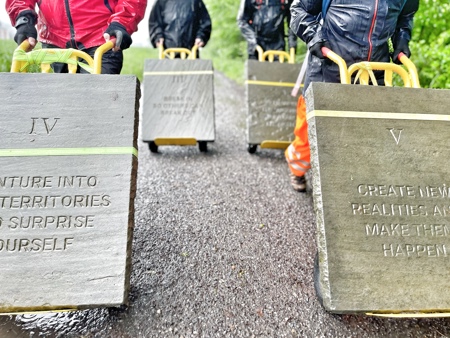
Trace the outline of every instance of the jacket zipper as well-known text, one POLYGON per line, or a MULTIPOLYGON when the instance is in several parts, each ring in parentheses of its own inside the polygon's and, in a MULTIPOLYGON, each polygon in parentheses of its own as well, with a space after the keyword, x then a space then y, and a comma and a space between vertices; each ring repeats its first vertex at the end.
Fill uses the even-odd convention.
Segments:
POLYGON ((71 39, 70 42, 72 47, 77 48, 76 44, 74 27, 73 22, 73 20, 71 16, 70 8, 69 4, 69 0, 64 0, 67 14, 67 18, 69 22, 70 32, 71 39))
POLYGON ((379 0, 375 0, 375 4, 373 17, 369 33, 368 37, 369 47, 368 57, 367 61, 370 61, 373 47, 372 40, 372 36, 376 21, 378 8, 379 0))

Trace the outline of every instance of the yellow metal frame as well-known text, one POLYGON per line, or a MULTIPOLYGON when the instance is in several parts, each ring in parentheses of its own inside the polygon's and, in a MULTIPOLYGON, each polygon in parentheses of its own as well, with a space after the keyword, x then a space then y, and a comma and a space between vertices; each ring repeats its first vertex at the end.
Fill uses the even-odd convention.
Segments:
POLYGON ((163 45, 162 44, 158 47, 159 53, 159 59, 164 59, 166 58, 170 59, 174 59, 177 54, 180 54, 180 58, 183 59, 190 59, 195 60, 197 56, 198 45, 194 45, 192 49, 190 50, 186 48, 172 48, 164 49, 163 45))
POLYGON ((72 308, 68 308, 60 309, 54 308, 56 309, 42 310, 27 311, 21 312, 20 311, 6 312, 0 313, 0 316, 4 316, 9 315, 7 316, 14 315, 40 315, 50 313, 60 313, 71 312, 75 311, 80 310, 77 306, 72 308))
POLYGON ((267 141, 263 141, 260 145, 261 148, 280 149, 284 150, 289 146, 291 142, 287 141, 265 140, 267 141))
MULTIPOLYGON (((195 60, 197 57, 198 46, 194 45, 192 49, 190 50, 186 48, 170 48, 164 49, 162 44, 158 47, 159 53, 159 59, 175 59, 176 55, 179 54, 181 59, 185 60, 186 59, 195 60)), ((193 146, 197 145, 197 140, 194 138, 169 138, 162 137, 154 139, 154 143, 158 146, 176 145, 181 146, 193 146)))
POLYGON ((155 138, 154 143, 158 146, 172 145, 187 146, 194 146, 197 144, 197 140, 194 138, 155 138))
POLYGON ((373 62, 361 62, 353 64, 348 68, 345 60, 328 48, 322 48, 322 53, 339 66, 340 76, 342 84, 351 84, 351 79, 354 73, 356 73, 354 84, 358 81, 362 85, 368 85, 370 80, 374 86, 378 85, 373 70, 384 70, 384 76, 385 86, 392 86, 393 72, 399 75, 403 81, 405 87, 420 88, 420 84, 417 70, 414 64, 405 54, 401 53, 399 57, 400 61, 406 68, 406 70, 401 66, 393 63, 373 62))
POLYGON ((280 63, 284 63, 285 59, 286 59, 288 63, 292 64, 295 63, 295 50, 294 48, 290 48, 290 53, 284 52, 286 51, 272 50, 264 51, 261 46, 257 45, 256 50, 258 54, 258 61, 263 62, 267 61, 270 62, 274 62, 276 56, 277 57, 278 57, 280 63))
POLYGON ((450 317, 450 313, 448 312, 414 312, 408 313, 404 312, 398 313, 390 313, 376 312, 374 313, 366 313, 366 315, 371 316, 377 317, 396 318, 441 318, 450 317))
MULTIPOLYGON (((89 66, 93 69, 91 74, 101 74, 102 58, 103 54, 114 47, 115 41, 112 39, 99 47, 94 54, 94 58, 82 51, 74 49, 67 49, 69 50, 51 48, 47 49, 32 50, 26 53, 31 57, 38 55, 42 73, 49 73, 51 69, 51 63, 58 61, 50 60, 48 56, 70 51, 71 53, 69 59, 73 60, 74 64, 68 63, 68 71, 73 74, 77 72, 77 65, 78 59, 82 59, 86 61, 89 66)), ((26 72, 27 61, 19 61, 13 57, 11 68, 11 72, 26 72)), ((31 47, 28 41, 24 40, 17 48, 17 49, 25 52, 31 49, 31 47)))
MULTIPOLYGON (((281 63, 285 62, 286 59, 289 64, 295 64, 295 49, 290 47, 290 53, 284 52, 286 51, 272 50, 264 51, 261 46, 257 45, 256 49, 258 56, 258 61, 263 62, 267 61, 271 63, 275 62, 275 57, 278 57, 278 61, 281 63)), ((268 140, 264 140, 260 145, 261 148, 272 149, 281 149, 283 150, 287 148, 291 142, 287 141, 268 140)), ((250 80, 246 82, 249 84, 261 85, 278 86, 294 87, 296 83, 291 83, 260 81, 252 81, 250 80)))

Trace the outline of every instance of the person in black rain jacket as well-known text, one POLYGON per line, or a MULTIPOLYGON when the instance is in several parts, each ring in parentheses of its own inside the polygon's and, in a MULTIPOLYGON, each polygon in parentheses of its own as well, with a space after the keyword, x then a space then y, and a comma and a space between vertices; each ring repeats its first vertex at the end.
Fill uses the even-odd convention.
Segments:
MULTIPOLYGON (((322 47, 327 47, 343 58, 349 66, 354 63, 365 61, 382 62, 388 62, 393 61, 399 64, 398 55, 402 52, 410 58, 409 42, 411 38, 414 16, 419 7, 419 0, 294 0, 291 9, 291 21, 290 26, 294 33, 306 43, 310 52, 303 91, 303 95, 311 82, 323 82, 340 83, 339 66, 325 58, 321 51, 322 47), (389 39, 392 43, 394 53, 390 54, 389 39)), ((306 103, 302 94, 298 101, 296 126, 294 130, 295 139, 286 150, 285 156, 289 166, 292 186, 296 191, 305 192, 306 188, 305 174, 310 168, 310 151, 307 131, 306 110, 306 103)), ((384 84, 383 77, 383 72, 375 72, 378 84, 384 84)))
POLYGON ((210 37, 212 28, 210 16, 202 0, 156 0, 149 17, 149 29, 150 41, 155 48, 162 44, 165 49, 170 48, 184 48, 191 49, 195 45, 202 47, 206 45, 210 37))
POLYGON ((418 9, 419 0, 330 0, 328 8, 323 9, 323 0, 295 0, 291 8, 292 17, 290 26, 296 35, 306 42, 311 54, 308 65, 304 88, 306 90, 310 82, 340 82, 338 66, 334 63, 325 59, 321 51, 321 47, 326 46, 339 55, 346 61, 348 66, 361 61, 390 62, 391 56, 394 62, 399 63, 398 54, 403 51, 409 58, 410 52, 408 44, 411 38, 414 15, 418 9), (392 56, 389 52, 388 39, 392 39, 394 51, 392 56))
MULTIPOLYGON (((247 42, 249 59, 257 59, 256 50, 257 45, 261 46, 264 51, 269 50, 281 50, 285 51, 285 20, 289 25, 290 17, 290 10, 291 0, 241 0, 240 7, 237 17, 237 22, 243 36, 247 42)), ((288 36, 288 44, 289 48, 296 48, 297 44, 297 38, 293 32, 289 29, 288 36)))

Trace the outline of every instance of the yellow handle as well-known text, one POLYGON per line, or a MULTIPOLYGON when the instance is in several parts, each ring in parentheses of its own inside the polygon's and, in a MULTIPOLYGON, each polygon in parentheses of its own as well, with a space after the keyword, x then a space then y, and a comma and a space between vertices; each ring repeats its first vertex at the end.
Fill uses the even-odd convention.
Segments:
POLYGON ((67 63, 68 65, 69 73, 76 73, 78 65, 82 67, 87 71, 93 74, 101 74, 102 57, 105 52, 113 48, 115 43, 115 39, 111 39, 111 40, 100 46, 96 51, 94 55, 94 59, 88 54, 82 51, 74 49, 59 49, 55 48, 32 50, 28 41, 24 40, 17 48, 14 53, 11 68, 11 72, 26 72, 28 66, 32 64, 40 64, 42 73, 46 73, 50 72, 50 64, 57 62, 67 63), (78 59, 82 59, 86 61, 87 65, 80 62, 78 59))
POLYGON ((413 88, 420 88, 420 83, 418 74, 417 69, 413 62, 402 52, 399 55, 399 59, 402 64, 407 68, 411 78, 413 88))
POLYGON ((343 84, 351 84, 351 77, 356 71, 355 82, 359 81, 361 85, 369 85, 369 78, 374 86, 378 85, 373 70, 382 70, 386 73, 384 74, 385 86, 392 86, 392 74, 395 73, 399 75, 402 79, 405 87, 409 87, 420 88, 420 83, 415 65, 409 60, 405 54, 400 53, 399 59, 408 71, 399 65, 387 62, 368 62, 366 61, 353 64, 348 68, 344 59, 326 47, 322 47, 322 51, 323 55, 336 63, 339 67, 341 82, 343 84))
POLYGON ((286 51, 274 50, 264 51, 261 46, 257 45, 256 50, 258 54, 258 59, 261 63, 267 60, 270 62, 274 61, 277 55, 280 63, 284 63, 284 60, 287 59, 289 64, 290 62, 292 65, 295 61, 295 49, 293 48, 290 49, 290 53, 284 52, 286 51))
POLYGON ((194 45, 191 50, 190 50, 186 48, 172 48, 164 49, 163 45, 162 44, 158 47, 159 51, 159 59, 165 59, 166 57, 170 59, 174 59, 177 53, 181 54, 180 55, 181 59, 196 59, 197 55, 198 46, 194 45))
POLYGON ((102 45, 97 48, 94 54, 93 65, 94 63, 92 75, 93 74, 101 74, 102 64, 102 58, 104 54, 105 53, 110 50, 114 48, 116 40, 115 38, 111 38, 111 39, 102 45))
POLYGON ((336 63, 339 67, 341 82, 343 84, 351 84, 350 78, 347 67, 346 62, 340 56, 333 52, 329 49, 323 46, 322 51, 323 55, 331 60, 336 63))

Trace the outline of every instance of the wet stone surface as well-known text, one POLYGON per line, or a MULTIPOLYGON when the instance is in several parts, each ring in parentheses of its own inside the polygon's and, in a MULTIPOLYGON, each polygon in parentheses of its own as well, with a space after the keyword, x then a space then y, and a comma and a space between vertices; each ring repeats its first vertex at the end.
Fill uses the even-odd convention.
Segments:
POLYGON ((244 88, 230 81, 220 74, 215 75, 215 85, 217 120, 217 138, 206 153, 200 153, 196 147, 160 147, 160 154, 151 154, 145 144, 140 143, 138 178, 130 292, 130 305, 126 308, 95 309, 65 313, 35 314, 0 317, 0 337, 75 337, 79 338, 182 337, 412 337, 441 337, 450 335, 449 322, 445 319, 385 319, 363 316, 329 314, 317 301, 313 285, 313 262, 316 251, 315 222, 311 189, 305 194, 297 194, 290 186, 285 159, 280 150, 262 150, 251 156, 247 151, 245 135, 246 125, 244 88))
POLYGON ((314 194, 318 226, 320 274, 324 306, 332 312, 447 312, 450 308, 449 282, 447 275, 450 265, 450 208, 450 184, 448 173, 450 153, 447 149, 448 111, 441 109, 450 105, 450 92, 444 90, 376 87, 314 83, 307 94, 312 159, 314 194))
POLYGON ((199 141, 214 141, 215 135, 214 97, 213 78, 213 68, 211 60, 199 60, 165 59, 161 60, 147 59, 144 65, 142 122, 142 140, 147 141, 153 141, 158 138, 194 138, 199 141))
POLYGON ((130 274, 132 217, 136 184, 137 158, 132 154, 137 141, 139 86, 135 77, 126 76, 114 79, 120 92, 107 85, 112 79, 107 76, 74 76, 59 74, 1 74, 0 118, 2 122, 0 129, 0 209, 0 263, 2 270, 0 277, 0 312, 56 310, 105 306, 118 306, 127 302, 130 274), (72 90, 66 91, 61 88, 62 81, 72 90), (45 87, 36 88, 35 83, 46 83, 45 87))
POLYGON ((295 114, 298 97, 292 97, 291 92, 296 81, 301 65, 275 62, 261 62, 253 60, 249 60, 246 64, 246 96, 247 118, 247 143, 260 145, 264 141, 293 141, 293 130, 295 126, 295 114))

